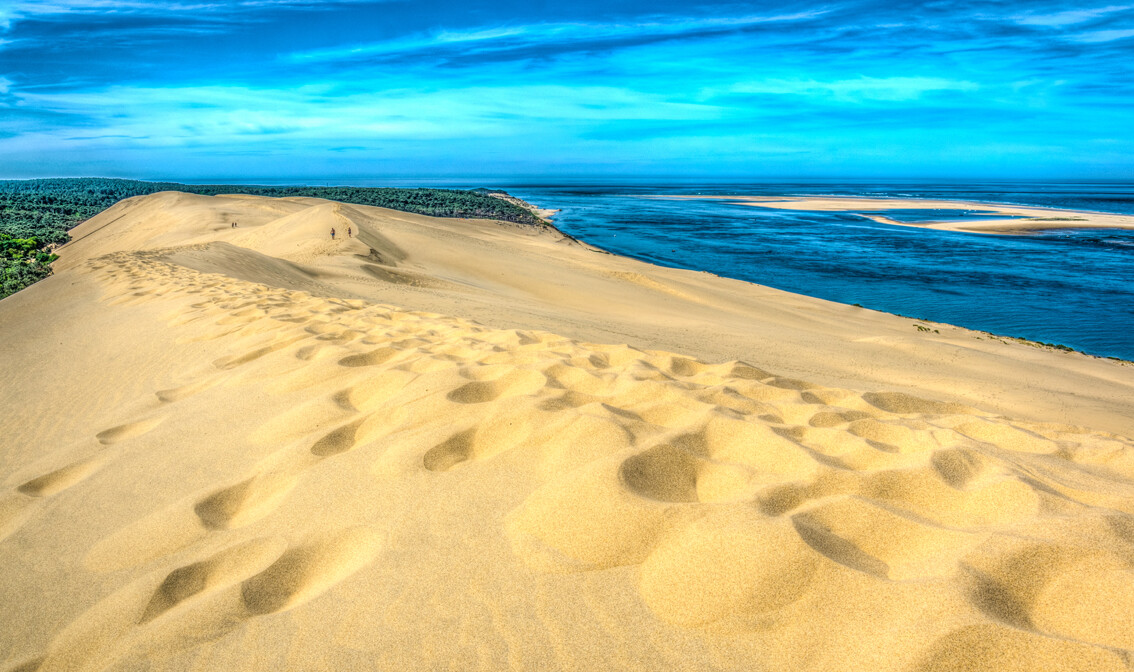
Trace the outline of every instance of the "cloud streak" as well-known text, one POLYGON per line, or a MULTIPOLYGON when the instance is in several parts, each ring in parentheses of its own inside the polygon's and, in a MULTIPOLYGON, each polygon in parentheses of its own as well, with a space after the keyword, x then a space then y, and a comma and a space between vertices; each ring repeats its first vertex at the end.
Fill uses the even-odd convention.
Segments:
POLYGON ((464 30, 446 29, 367 44, 356 44, 292 53, 285 56, 286 61, 299 64, 379 60, 393 56, 404 58, 425 52, 458 54, 467 59, 490 54, 518 54, 535 52, 541 54, 592 49, 602 47, 619 47, 692 37, 702 39, 716 35, 733 33, 771 24, 813 20, 825 15, 826 9, 779 15, 750 15, 731 17, 670 17, 665 20, 652 17, 631 23, 542 23, 523 25, 510 25, 464 30))
POLYGON ((1020 16, 1017 20, 1022 25, 1053 27, 1061 27, 1083 23, 1132 9, 1134 5, 1123 5, 1121 6, 1110 6, 1087 9, 1080 9, 1061 11, 1053 13, 1033 13, 1020 16))
POLYGON ((772 79, 756 82, 737 84, 732 90, 739 93, 777 94, 812 97, 822 97, 832 102, 909 101, 916 100, 930 94, 945 92, 972 92, 981 88, 978 84, 968 81, 958 81, 928 77, 890 77, 884 78, 860 77, 849 80, 827 81, 805 80, 784 80, 772 79))

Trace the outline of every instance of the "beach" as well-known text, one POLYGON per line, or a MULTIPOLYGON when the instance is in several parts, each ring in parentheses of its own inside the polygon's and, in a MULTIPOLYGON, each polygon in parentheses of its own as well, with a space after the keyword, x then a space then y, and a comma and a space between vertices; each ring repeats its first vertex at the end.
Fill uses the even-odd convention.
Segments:
MULTIPOLYGON (((927 670, 1127 670, 1134 642, 1134 367, 1125 363, 816 299, 700 272, 656 266, 604 252, 553 229, 481 220, 442 219, 308 198, 214 197, 167 192, 125 200, 73 230, 51 277, 0 302, 5 450, 0 455, 0 670, 374 669, 927 670)), ((1031 229, 1083 214, 1013 207, 1031 229)), ((827 199, 753 202, 761 207, 866 208, 827 199)), ((894 207, 941 208, 940 202, 911 201, 894 207)))

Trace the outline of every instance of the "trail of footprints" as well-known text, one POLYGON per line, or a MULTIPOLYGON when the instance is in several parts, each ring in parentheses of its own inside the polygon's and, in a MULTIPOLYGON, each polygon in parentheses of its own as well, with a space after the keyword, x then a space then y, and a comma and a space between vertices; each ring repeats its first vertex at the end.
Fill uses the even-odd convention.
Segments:
POLYGON ((69 489, 90 477, 115 459, 119 453, 114 445, 145 434, 163 422, 164 416, 157 415, 109 428, 96 434, 93 440, 81 442, 62 451, 48 455, 44 460, 57 461, 61 455, 71 459, 76 455, 83 455, 21 483, 10 492, 0 497, 0 541, 19 530, 49 499, 69 489))
MULTIPOLYGON (((200 300, 169 314, 174 325, 194 325, 195 338, 236 340, 248 347, 214 360, 215 374, 154 395, 173 413, 179 400, 207 392, 226 376, 284 394, 305 390, 310 398, 251 431, 248 440, 280 447, 234 484, 189 498, 121 529, 91 550, 86 565, 100 573, 155 562, 214 537, 253 525, 278 510, 310 469, 361 446, 375 446, 374 477, 416 470, 444 474, 513 453, 545 483, 507 517, 506 532, 518 557, 534 571, 583 572, 637 564, 643 601, 661 618, 687 627, 775 612, 819 589, 821 568, 837 566, 880 582, 952 581, 991 622, 1125 651, 1134 648, 1134 626, 1099 633, 1062 620, 1048 606, 1057 596, 1053 566, 1109 567, 1122 590, 1134 589, 1134 447, 1128 439, 1063 426, 1018 423, 965 407, 885 392, 863 393, 819 387, 734 362, 712 366, 673 354, 577 342, 542 332, 491 330, 457 319, 264 287, 170 265, 157 253, 115 253, 90 264, 108 285, 108 302, 126 303, 191 295, 200 300), (1113 531, 1114 546, 1088 552, 1044 541, 1039 520, 1059 516, 1085 540, 1096 539, 1099 526, 1113 531), (748 568, 726 591, 705 583, 734 575, 726 567, 748 568), (439 425, 449 428, 443 441, 429 440, 439 425)), ((218 637, 242 620, 291 608, 321 593, 378 557, 381 535, 366 526, 334 531, 295 543, 252 536, 173 570, 147 576, 92 608, 93 616, 58 636, 39 669, 75 669, 170 644, 174 620, 217 619, 210 636, 218 637)), ((0 503, 0 529, 16 529, 35 499, 56 495, 106 464, 97 454, 26 481, 0 503)), ((139 437, 160 421, 156 415, 100 432, 96 440, 109 445, 139 437)), ((1107 596, 1086 590, 1087 608, 1108 613, 1107 596)))

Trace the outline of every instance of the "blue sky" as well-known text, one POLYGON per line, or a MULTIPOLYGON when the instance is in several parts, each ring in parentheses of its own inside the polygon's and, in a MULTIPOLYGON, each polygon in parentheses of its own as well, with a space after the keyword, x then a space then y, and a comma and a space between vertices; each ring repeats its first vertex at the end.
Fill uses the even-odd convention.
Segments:
POLYGON ((480 177, 515 179, 673 177, 696 179, 861 178, 1134 179, 1134 4, 1043 2, 857 0, 827 3, 497 0, 492 2, 248 0, 0 0, 0 178, 87 175, 194 180, 361 180, 480 177))

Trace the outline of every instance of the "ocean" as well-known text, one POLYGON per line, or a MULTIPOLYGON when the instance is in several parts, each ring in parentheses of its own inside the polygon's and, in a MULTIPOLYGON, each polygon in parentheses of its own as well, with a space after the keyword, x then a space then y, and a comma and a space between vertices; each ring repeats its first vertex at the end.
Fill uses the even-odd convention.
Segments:
MULTIPOLYGON (((707 199, 672 200, 651 198, 658 195, 752 195, 757 196, 828 195, 929 198, 1026 205, 1134 214, 1134 183, 983 183, 979 185, 916 183, 856 183, 829 181, 800 183, 714 184, 490 184, 541 207, 559 209, 553 223, 566 233, 611 252, 665 266, 704 271, 824 299, 1014 337, 1066 346, 1095 355, 1134 360, 1134 231, 1064 230, 1013 236, 947 232, 881 224, 853 214, 772 210, 707 199)), ((905 222, 936 218, 936 213, 904 213, 905 222)))

